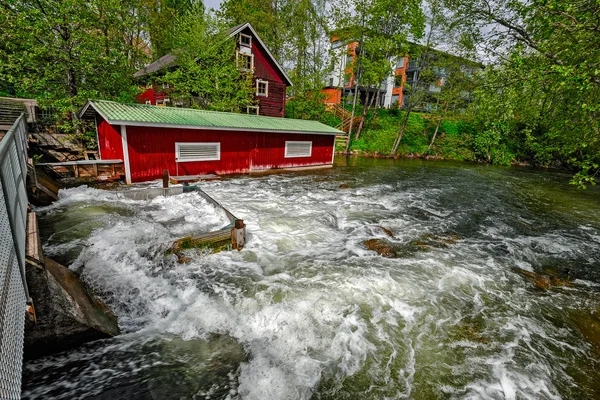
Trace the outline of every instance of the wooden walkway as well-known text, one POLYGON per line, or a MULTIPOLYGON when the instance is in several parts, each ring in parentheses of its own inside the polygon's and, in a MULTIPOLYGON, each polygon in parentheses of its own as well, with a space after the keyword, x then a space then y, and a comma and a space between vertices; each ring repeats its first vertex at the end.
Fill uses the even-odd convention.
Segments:
POLYGON ((106 180, 119 179, 124 173, 124 165, 122 160, 118 159, 119 160, 83 160, 59 162, 47 163, 38 163, 36 166, 48 167, 61 176, 66 177, 65 175, 72 175, 76 178, 83 177, 96 177, 102 180, 106 180))

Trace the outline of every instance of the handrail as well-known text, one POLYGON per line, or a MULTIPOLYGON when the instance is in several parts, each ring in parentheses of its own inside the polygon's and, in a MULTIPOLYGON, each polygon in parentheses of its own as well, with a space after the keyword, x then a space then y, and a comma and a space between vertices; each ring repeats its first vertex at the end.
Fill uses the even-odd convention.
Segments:
POLYGON ((26 114, 22 113, 0 142, 0 181, 13 243, 16 254, 24 290, 28 301, 30 300, 25 274, 26 219, 28 203, 26 189, 27 167, 27 126, 25 120, 26 114), (11 152, 12 148, 17 151, 11 152))
POLYGON ((25 114, 21 114, 7 133, 0 141, 0 222, 0 292, 0 382, 0 399, 21 399, 21 377, 23 354, 24 325, 27 306, 32 304, 27 285, 25 271, 25 258, 27 238, 27 219, 28 203, 26 187, 27 169, 27 127, 25 114))

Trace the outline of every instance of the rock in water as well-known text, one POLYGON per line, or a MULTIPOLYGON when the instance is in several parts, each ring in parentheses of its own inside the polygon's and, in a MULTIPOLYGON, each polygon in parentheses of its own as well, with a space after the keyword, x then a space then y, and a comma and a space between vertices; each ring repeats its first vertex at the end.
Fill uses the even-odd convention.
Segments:
POLYGON ((25 357, 31 359, 76 347, 86 342, 114 336, 120 334, 116 316, 107 308, 105 304, 93 295, 74 272, 46 257, 44 263, 44 267, 28 265, 27 276, 29 289, 35 305, 37 322, 32 326, 27 326, 25 333, 25 357))
POLYGON ((366 247, 368 249, 376 252, 384 257, 390 258, 394 258, 397 256, 396 251, 391 244, 384 240, 380 239, 371 239, 363 242, 366 247))
POLYGON ((382 226, 376 226, 377 228, 381 230, 388 236, 393 238, 393 234, 391 230, 382 226))

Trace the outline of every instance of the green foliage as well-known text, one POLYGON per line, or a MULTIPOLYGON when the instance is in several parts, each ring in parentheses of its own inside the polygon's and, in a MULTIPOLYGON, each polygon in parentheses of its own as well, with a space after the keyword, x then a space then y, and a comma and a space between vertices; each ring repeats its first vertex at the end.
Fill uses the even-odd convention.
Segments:
POLYGON ((491 3, 485 0, 445 0, 464 48, 494 49, 494 55, 500 62, 487 68, 475 97, 475 105, 472 110, 480 130, 487 131, 490 123, 501 124, 503 128, 503 139, 495 144, 490 153, 498 152, 497 159, 504 160, 513 154, 536 165, 567 166, 579 171, 571 182, 581 187, 594 182, 600 163, 600 72, 600 38, 597 27, 600 23, 597 0, 570 1, 556 0, 524 2, 520 1, 498 2, 491 3), (486 24, 494 29, 479 30, 480 24, 486 24))
POLYGON ((325 105, 322 100, 326 97, 319 90, 313 90, 313 91, 301 93, 289 99, 286 104, 286 118, 317 120, 327 125, 335 127, 341 122, 341 119, 326 111, 325 105))
POLYGON ((200 7, 202 15, 204 12, 203 2, 199 2, 192 0, 141 0, 141 4, 142 8, 140 17, 147 21, 147 29, 150 39, 153 61, 179 48, 175 47, 176 43, 173 38, 177 33, 179 19, 191 11, 197 12, 200 7))
POLYGON ((80 142, 85 142, 87 127, 77 118, 77 110, 90 98, 99 98, 131 101, 137 90, 131 78, 136 63, 142 60, 137 40, 141 37, 135 33, 135 17, 131 15, 132 6, 129 1, 105 0, 92 0, 85 2, 74 0, 57 1, 42 0, 4 1, 0 10, 0 23, 3 28, 0 32, 0 80, 12 86, 17 94, 35 97, 41 106, 53 109, 56 114, 56 127, 64 132, 73 134, 80 142))
POLYGON ((245 112, 247 107, 255 104, 251 73, 241 70, 236 63, 236 58, 231 56, 235 53, 236 44, 234 39, 228 37, 227 28, 217 23, 216 19, 204 14, 203 3, 198 3, 180 17, 177 21, 173 36, 173 47, 177 49, 173 52, 177 58, 177 68, 166 73, 160 80, 169 83, 172 87, 170 97, 174 103, 179 103, 192 107, 222 111, 245 112))

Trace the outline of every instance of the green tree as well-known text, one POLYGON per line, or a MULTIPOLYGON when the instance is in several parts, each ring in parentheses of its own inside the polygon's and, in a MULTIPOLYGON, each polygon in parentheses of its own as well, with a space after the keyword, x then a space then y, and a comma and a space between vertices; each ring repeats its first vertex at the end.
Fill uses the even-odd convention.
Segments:
MULTIPOLYGON (((390 59, 406 52, 408 41, 418 39, 422 35, 424 28, 424 16, 420 0, 354 0, 350 2, 344 1, 332 2, 332 15, 337 25, 334 34, 340 40, 345 42, 358 41, 359 44, 351 66, 354 83, 354 93, 349 135, 346 152, 350 145, 360 86, 365 88, 372 96, 386 77, 393 73, 390 59)), ((363 115, 359 126, 362 127, 366 114, 363 110, 363 115)), ((367 109, 371 101, 365 101, 367 109)))
POLYGON ((285 39, 285 33, 288 29, 286 22, 281 13, 286 1, 284 0, 225 0, 221 5, 218 15, 223 21, 231 27, 244 23, 249 22, 257 32, 272 53, 279 61, 283 54, 285 39))
POLYGON ((51 1, 47 0, 4 0, 0 9, 0 22, 4 28, 0 31, 0 81, 10 82, 20 92, 36 97, 42 106, 50 106, 57 111, 62 130, 82 136, 84 129, 77 116, 78 110, 88 98, 101 98, 131 100, 136 90, 132 80, 132 73, 136 63, 144 59, 140 47, 140 30, 136 29, 135 18, 131 13, 133 3, 114 0, 92 0, 85 2, 74 0, 51 1))
POLYGON ((537 162, 544 164, 553 161, 579 169, 572 182, 581 186, 594 182, 600 153, 600 128, 599 124, 600 96, 600 38, 597 28, 600 24, 597 0, 585 0, 569 2, 559 0, 491 2, 486 0, 446 0, 454 12, 452 24, 459 29, 462 44, 485 53, 495 61, 490 67, 476 100, 478 117, 484 127, 484 118, 494 118, 511 128, 505 133, 516 138, 522 148, 537 162), (505 111, 498 109, 497 104, 502 104, 505 111), (483 24, 487 29, 480 29, 483 24))
POLYGON ((193 8, 203 8, 203 1, 193 0, 141 0, 143 7, 139 16, 144 23, 150 40, 153 60, 156 60, 174 50, 175 50, 173 37, 176 33, 178 19, 193 8))
POLYGON ((169 83, 173 87, 171 95, 173 101, 195 107, 214 110, 238 112, 244 112, 248 106, 254 105, 254 94, 251 72, 242 70, 236 63, 235 52, 236 44, 235 40, 229 37, 228 27, 220 25, 215 18, 205 13, 201 3, 193 6, 177 20, 171 45, 174 49, 173 54, 177 57, 176 68, 169 71, 159 80, 169 83))

